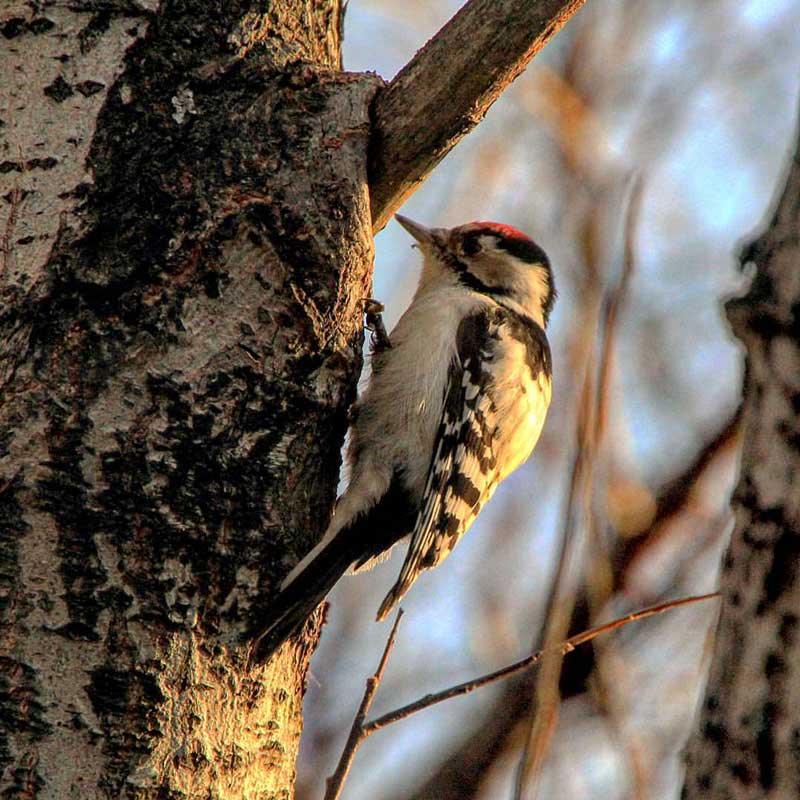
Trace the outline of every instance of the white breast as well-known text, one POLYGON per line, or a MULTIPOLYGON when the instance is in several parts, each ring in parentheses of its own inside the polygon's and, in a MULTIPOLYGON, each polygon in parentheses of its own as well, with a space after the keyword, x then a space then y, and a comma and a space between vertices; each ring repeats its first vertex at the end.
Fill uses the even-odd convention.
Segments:
POLYGON ((358 447, 387 464, 404 467, 404 483, 418 498, 422 495, 441 415, 447 383, 449 367, 456 355, 456 336, 460 322, 467 315, 489 304, 490 300, 463 287, 450 283, 443 286, 429 285, 419 293, 390 334, 392 349, 387 353, 379 372, 374 374, 361 402, 354 432, 354 446, 358 447))

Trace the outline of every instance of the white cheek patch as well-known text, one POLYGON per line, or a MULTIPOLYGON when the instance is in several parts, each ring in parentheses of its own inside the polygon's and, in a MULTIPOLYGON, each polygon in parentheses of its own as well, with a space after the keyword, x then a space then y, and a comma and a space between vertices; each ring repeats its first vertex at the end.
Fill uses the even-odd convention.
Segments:
POLYGON ((483 250, 489 252, 497 251, 497 237, 490 235, 480 235, 478 240, 483 250))
POLYGON ((531 285, 533 295, 543 300, 547 297, 550 291, 549 279, 545 269, 537 265, 532 265, 528 267, 530 285, 531 285))

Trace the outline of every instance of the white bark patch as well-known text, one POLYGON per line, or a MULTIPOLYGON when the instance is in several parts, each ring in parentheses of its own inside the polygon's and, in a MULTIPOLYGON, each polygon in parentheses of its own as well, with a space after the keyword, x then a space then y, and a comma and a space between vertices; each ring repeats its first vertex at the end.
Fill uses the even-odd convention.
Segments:
MULTIPOLYGON (((20 532, 19 548, 20 586, 28 587, 27 599, 41 614, 34 624, 43 623, 51 629, 69 622, 68 611, 62 599, 65 589, 60 573, 52 569, 53 564, 59 563, 57 528, 51 515, 36 508, 33 501, 26 505, 24 518, 29 528, 24 535, 20 532)), ((0 476, 11 476, 20 473, 28 477, 28 485, 33 485, 48 472, 40 463, 45 441, 46 418, 42 414, 30 422, 24 435, 11 438, 5 457, 0 458, 0 476)))
MULTIPOLYGON (((786 504, 788 500, 786 489, 787 470, 792 460, 787 444, 782 436, 774 437, 765 432, 764 438, 759 437, 759 457, 753 460, 751 475, 758 495, 760 508, 775 508, 786 504)), ((791 418, 788 400, 782 389, 773 382, 765 382, 760 417, 761 421, 771 420, 773 425, 791 418)))
MULTIPOLYGON (((274 323, 264 322, 259 314, 260 307, 274 307, 274 299, 267 295, 255 275, 256 268, 266 272, 263 251, 246 242, 244 232, 238 240, 224 249, 223 253, 233 253, 238 249, 247 266, 242 266, 239 260, 230 264, 230 275, 236 278, 225 288, 221 297, 211 298, 201 295, 186 301, 181 318, 185 331, 175 346, 154 358, 152 340, 147 333, 141 333, 141 342, 130 349, 131 356, 96 399, 89 412, 92 425, 87 439, 88 451, 94 451, 97 459, 102 453, 117 450, 116 432, 128 432, 151 402, 145 390, 148 372, 153 373, 152 365, 156 362, 159 374, 181 373, 190 377, 200 372, 212 372, 215 365, 227 370, 233 360, 253 365, 253 356, 239 346, 243 326, 252 329, 261 340, 272 339, 277 329, 274 323), (220 313, 222 303, 227 308, 235 307, 239 313, 232 315, 220 313)), ((167 454, 159 454, 158 459, 169 458, 167 454)), ((223 259, 221 268, 228 267, 223 259)), ((216 426, 212 436, 220 431, 216 426)), ((271 275, 271 284, 277 280, 271 275)))
POLYGON ((172 621, 193 627, 196 623, 198 614, 197 601, 199 593, 195 591, 195 584, 193 572, 190 564, 186 564, 176 559, 166 559, 158 579, 166 584, 164 597, 171 610, 169 616, 172 621))
MULTIPOLYGON (((40 626, 55 629, 69 622, 69 615, 67 607, 63 600, 65 589, 60 572, 53 570, 53 564, 59 563, 58 538, 55 522, 50 514, 29 507, 25 518, 31 530, 20 539, 20 585, 26 587, 26 600, 37 610, 28 617, 32 629, 40 626)), ((43 641, 37 646, 46 646, 43 641)))
POLYGON ((782 480, 786 471, 785 463, 782 458, 773 456, 755 463, 752 468, 752 475, 762 507, 773 508, 783 503, 784 495, 782 480))
MULTIPOLYGON (((42 682, 43 691, 38 700, 49 709, 48 720, 53 725, 68 730, 84 729, 83 734, 71 737, 68 751, 62 738, 58 736, 45 737, 39 745, 38 756, 40 768, 47 765, 50 770, 49 793, 42 792, 41 797, 64 798, 77 797, 72 787, 94 787, 106 772, 107 764, 105 754, 91 742, 93 738, 101 739, 104 735, 101 722, 96 716, 86 692, 86 680, 76 680, 76 675, 86 676, 102 663, 101 648, 97 647, 96 656, 91 647, 81 647, 80 670, 72 668, 76 661, 74 643, 54 642, 50 649, 49 663, 45 664, 47 680, 42 682)), ((94 794, 87 792, 83 797, 94 798, 94 794)))
POLYGON ((260 577, 258 571, 246 566, 237 569, 236 576, 236 583, 233 589, 229 593, 219 610, 224 613, 231 609, 234 603, 237 602, 240 610, 245 610, 250 606, 252 599, 259 597, 259 581, 260 577))
MULTIPOLYGON (((22 663, 36 664, 39 678, 40 693, 37 699, 48 711, 48 723, 66 730, 85 729, 98 737, 102 737, 101 723, 95 715, 86 691, 86 680, 76 681, 75 663, 79 663, 80 675, 85 676, 102 663, 105 651, 102 644, 78 643, 61 635, 57 629, 70 621, 68 610, 62 598, 65 592, 60 573, 52 567, 59 562, 57 532, 52 517, 31 507, 26 514, 26 520, 32 529, 20 541, 20 586, 26 587, 25 600, 37 609, 26 617, 31 635, 18 641, 18 649, 15 656, 22 663)), ((59 786, 65 787, 94 785, 106 770, 106 760, 102 753, 91 744, 88 737, 73 737, 67 759, 63 740, 56 735, 42 740, 38 746, 38 762, 59 778, 59 786)), ((62 791, 55 787, 52 797, 70 796, 66 788, 62 791)), ((104 621, 102 614, 97 626, 102 630, 104 621)))
POLYGON ((176 95, 172 97, 171 102, 175 110, 172 117, 179 125, 184 123, 188 115, 194 115, 198 114, 195 104, 193 92, 187 87, 182 87, 176 95))
MULTIPOLYGON (((96 126, 97 117, 107 93, 122 70, 125 51, 146 32, 146 22, 121 16, 111 18, 108 29, 93 35, 92 46, 82 48, 78 34, 92 20, 93 12, 74 12, 64 6, 48 5, 37 19, 52 22, 53 27, 37 35, 24 31, 0 46, 0 72, 3 90, 0 94, 0 116, 5 124, 0 149, 0 199, 0 221, 0 232, 9 242, 0 255, 0 278, 8 283, 30 286, 39 279, 60 228, 79 229, 79 220, 72 214, 79 200, 68 193, 79 185, 93 182, 85 163, 96 126)), ((30 19, 29 3, 4 11, 4 19, 17 12, 21 18, 30 19)))

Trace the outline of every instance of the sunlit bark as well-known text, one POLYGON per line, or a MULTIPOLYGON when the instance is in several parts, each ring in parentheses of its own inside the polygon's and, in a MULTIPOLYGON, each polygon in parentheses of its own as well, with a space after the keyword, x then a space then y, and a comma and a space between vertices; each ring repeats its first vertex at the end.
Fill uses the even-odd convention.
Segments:
POLYGON ((159 8, 157 3, 102 4, 102 11, 81 11, 82 3, 2 9, 2 89, 12 95, 2 122, 0 310, 0 575, 3 622, 0 652, 0 795, 17 798, 255 798, 292 796, 306 668, 318 635, 320 615, 266 667, 247 668, 243 639, 280 578, 324 528, 334 496, 348 405, 361 364, 361 302, 370 285, 372 242, 366 179, 368 110, 378 79, 340 73, 340 2, 270 4, 191 2, 159 8))

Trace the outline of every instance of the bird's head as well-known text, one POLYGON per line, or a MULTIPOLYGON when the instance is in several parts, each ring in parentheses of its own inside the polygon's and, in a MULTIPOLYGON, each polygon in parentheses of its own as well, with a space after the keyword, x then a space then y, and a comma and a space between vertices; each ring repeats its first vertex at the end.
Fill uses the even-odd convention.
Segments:
POLYGON ((419 289, 441 280, 457 282, 477 292, 493 297, 499 302, 519 306, 521 311, 546 325, 555 300, 556 293, 548 256, 533 240, 511 226, 492 222, 472 222, 450 229, 426 227, 397 213, 396 219, 415 239, 424 256, 424 267, 419 289))

